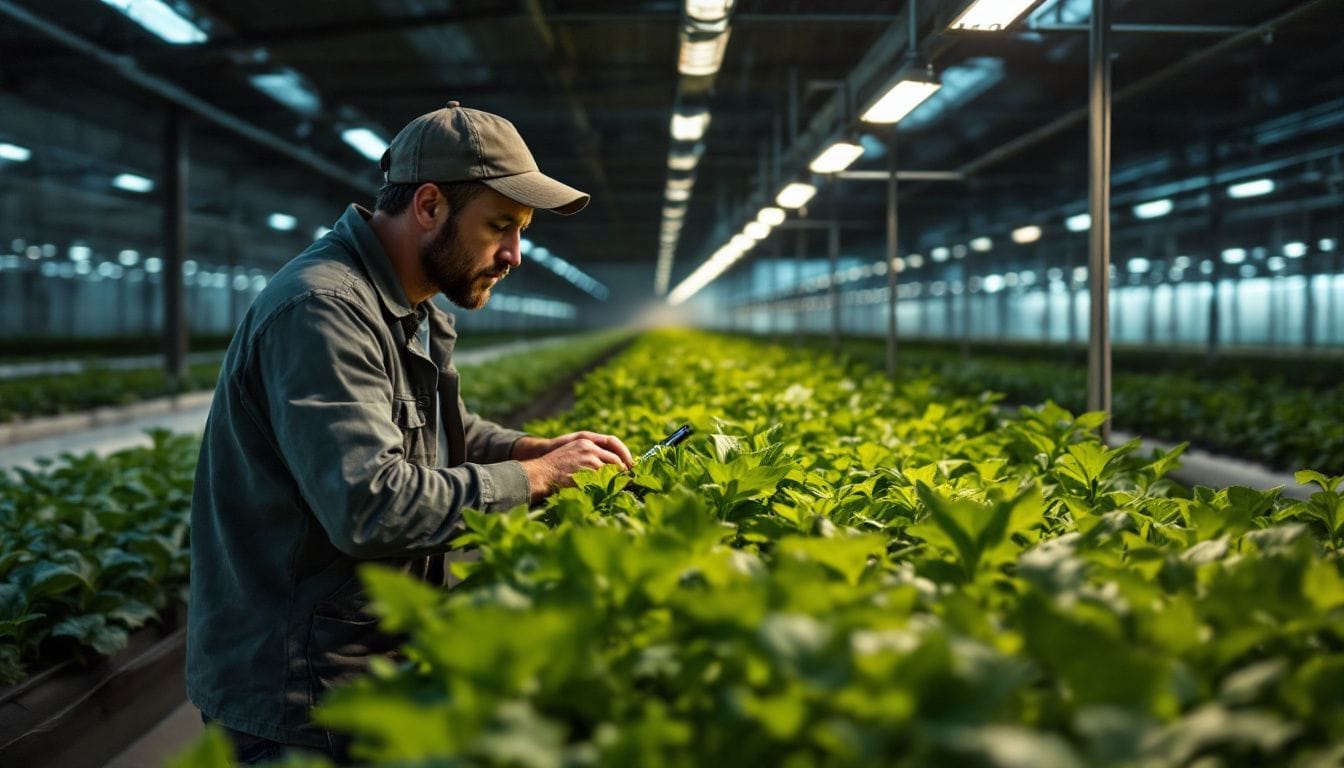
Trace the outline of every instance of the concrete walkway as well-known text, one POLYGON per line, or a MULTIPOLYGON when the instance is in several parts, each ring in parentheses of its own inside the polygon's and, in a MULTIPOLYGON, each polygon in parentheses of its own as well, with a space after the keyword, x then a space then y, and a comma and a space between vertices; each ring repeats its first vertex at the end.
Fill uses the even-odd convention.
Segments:
MULTIPOLYGON (((151 444, 145 430, 163 428, 176 432, 198 434, 203 431, 213 393, 207 391, 157 399, 120 407, 99 408, 87 412, 26 420, 15 424, 0 425, 0 468, 17 466, 32 469, 37 467, 36 459, 57 456, 64 452, 79 453, 90 451, 103 455, 130 447, 151 444)), ((504 356, 562 345, 572 340, 572 336, 559 336, 531 342, 523 341, 464 351, 454 356, 454 363, 460 367, 485 363, 504 356)))

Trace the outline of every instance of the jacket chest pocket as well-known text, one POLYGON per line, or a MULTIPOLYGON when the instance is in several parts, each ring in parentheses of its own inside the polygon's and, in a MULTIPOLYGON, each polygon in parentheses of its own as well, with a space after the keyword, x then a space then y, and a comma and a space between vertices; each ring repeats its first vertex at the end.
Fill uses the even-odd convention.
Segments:
POLYGON ((407 396, 396 396, 393 405, 393 419, 402 432, 404 454, 409 462, 421 464, 429 464, 429 433, 425 411, 415 397, 407 396))

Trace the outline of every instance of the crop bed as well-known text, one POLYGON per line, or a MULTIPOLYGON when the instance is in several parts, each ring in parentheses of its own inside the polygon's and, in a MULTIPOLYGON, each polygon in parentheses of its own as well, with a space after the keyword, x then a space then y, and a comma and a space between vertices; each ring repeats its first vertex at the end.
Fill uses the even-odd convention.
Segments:
MULTIPOLYGON (((126 449, 107 456, 67 454, 39 461, 39 469, 0 469, 0 696, 32 672, 70 659, 80 667, 113 654, 125 647, 129 633, 185 599, 189 566, 187 541, 191 491, 199 445, 198 437, 154 430, 150 447, 126 449)), ((463 367, 464 398, 486 418, 506 418, 554 385, 586 367, 629 337, 623 333, 587 335, 564 345, 502 357, 490 363, 463 367)))
MULTIPOLYGON (((437 590, 369 565, 363 573, 386 629, 409 633, 406 664, 385 663, 318 709, 320 721, 355 734, 359 758, 377 765, 851 765, 1128 766, 1337 765, 1344 750, 1344 587, 1339 554, 1344 518, 1338 479, 1304 472, 1323 488, 1307 503, 1245 488, 1197 489, 1186 499, 1164 478, 1180 452, 1137 457, 1132 445, 1108 450, 1092 434, 1100 415, 1073 416, 1054 406, 1002 415, 991 396, 957 398, 929 379, 893 388, 882 376, 791 350, 689 333, 647 336, 580 385, 578 406, 561 418, 533 425, 541 433, 596 426, 620 434, 637 450, 682 421, 696 426, 693 440, 621 474, 613 468, 584 475, 537 510, 473 516, 461 547, 480 547, 481 562, 458 565, 468 579, 454 591, 437 590)), ((212 730, 178 764, 221 767, 230 763, 222 735, 212 730)))
MULTIPOLYGON (((1186 440, 1216 452, 1251 459, 1282 470, 1308 466, 1333 474, 1344 474, 1344 385, 1338 377, 1339 363, 1337 357, 1323 357, 1315 374, 1280 358, 1242 356, 1203 373, 1198 364, 1158 355, 1141 371, 1135 369, 1146 362, 1131 351, 1118 361, 1112 384, 1114 425, 1149 437, 1173 441, 1186 440)), ((903 378, 937 377, 949 391, 972 396, 986 389, 1001 393, 1011 402, 1030 404, 1052 401, 1070 409, 1083 409, 1086 402, 1087 366, 1040 359, 1041 350, 1024 349, 1022 359, 982 352, 968 360, 952 349, 916 345, 899 351, 903 378)), ((885 342, 851 338, 844 343, 844 353, 880 368, 885 365, 885 342)), ((812 341, 814 350, 826 346, 812 341)))

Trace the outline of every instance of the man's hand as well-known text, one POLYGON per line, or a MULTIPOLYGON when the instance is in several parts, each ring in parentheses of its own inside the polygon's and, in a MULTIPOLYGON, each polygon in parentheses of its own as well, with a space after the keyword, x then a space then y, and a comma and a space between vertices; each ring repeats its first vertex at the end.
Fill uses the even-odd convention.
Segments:
POLYGON ((629 469, 633 464, 632 454, 618 437, 586 431, 580 431, 548 439, 526 436, 515 442, 511 457, 521 462, 528 476, 531 489, 531 500, 534 505, 561 488, 573 485, 572 474, 583 469, 597 469, 606 464, 617 464, 629 469))

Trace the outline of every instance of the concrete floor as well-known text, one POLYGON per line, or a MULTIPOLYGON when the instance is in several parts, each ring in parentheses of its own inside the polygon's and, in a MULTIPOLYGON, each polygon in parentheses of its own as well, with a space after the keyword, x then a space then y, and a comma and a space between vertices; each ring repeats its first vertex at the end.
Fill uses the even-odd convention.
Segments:
POLYGON ((124 751, 104 763, 104 768, 162 768, 166 762, 192 744, 204 731, 199 712, 194 705, 184 700, 183 704, 171 713, 124 751))

